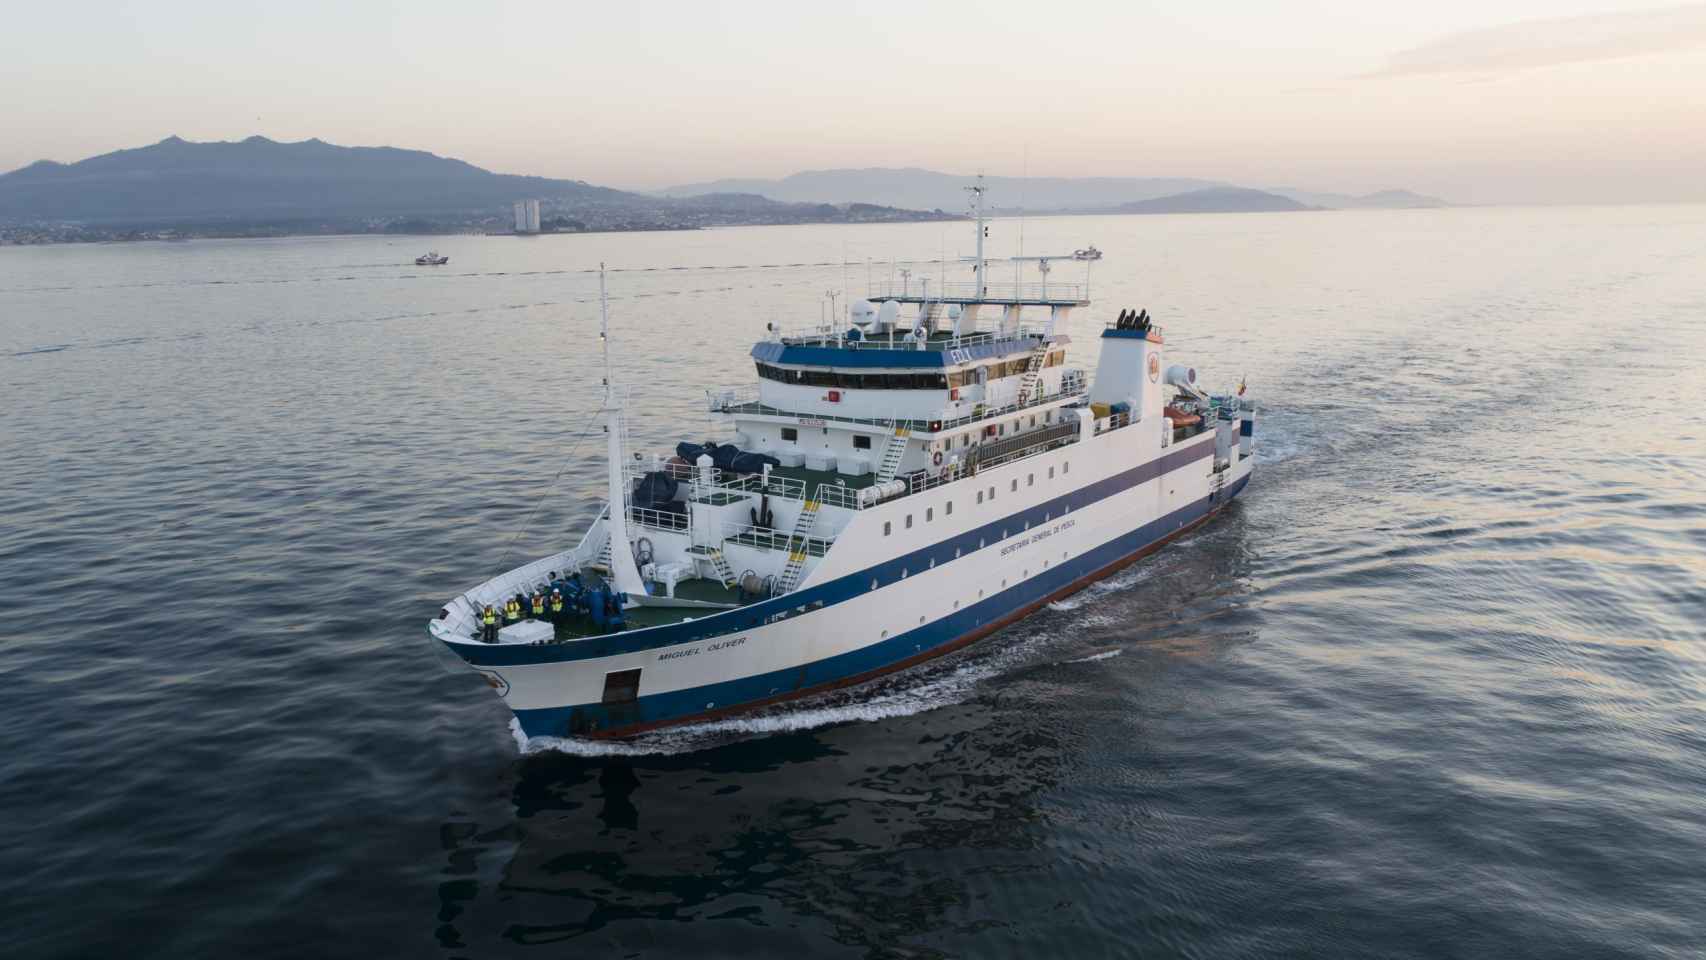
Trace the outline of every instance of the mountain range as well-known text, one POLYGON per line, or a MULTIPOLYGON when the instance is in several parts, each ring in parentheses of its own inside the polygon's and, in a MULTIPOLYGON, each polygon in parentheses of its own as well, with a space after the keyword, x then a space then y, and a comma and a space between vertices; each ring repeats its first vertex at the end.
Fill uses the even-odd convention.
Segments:
MULTIPOLYGON (((495 173, 456 159, 400 148, 339 146, 316 139, 284 143, 257 136, 234 142, 192 142, 173 136, 148 146, 111 152, 68 164, 44 160, 0 176, 0 226, 25 224, 25 242, 148 235, 241 235, 330 232, 509 232, 514 200, 539 199, 545 231, 677 229, 740 224, 882 222, 948 219, 964 216, 969 176, 914 168, 878 168, 806 171, 778 180, 724 180, 684 185, 648 195, 571 180, 495 173), (69 233, 43 233, 42 224, 57 225, 69 233)), ((1399 190, 1357 196, 1279 188, 1263 191, 1197 178, 984 178, 997 213, 1244 212, 1332 208, 1441 206, 1443 201, 1399 190)))
POLYGON ((288 143, 257 136, 234 142, 190 142, 174 136, 148 146, 116 151, 69 164, 41 161, 0 176, 0 222, 74 221, 87 224, 171 226, 180 225, 292 224, 297 231, 348 230, 403 223, 416 233, 501 228, 511 222, 511 204, 519 199, 539 199, 547 220, 576 229, 661 229, 744 223, 798 223, 936 219, 946 216, 858 203, 795 203, 730 192, 677 200, 598 186, 581 181, 494 173, 457 159, 392 147, 346 147, 314 139, 288 143))
MULTIPOLYGON (((1129 206, 1172 197, 1190 198, 1169 202, 1184 212, 1194 205, 1220 212, 1301 209, 1401 208, 1447 206, 1444 200, 1394 189, 1361 196, 1280 188, 1257 190, 1213 180, 1171 177, 1093 177, 1085 178, 985 176, 984 183, 998 212, 1073 213, 1147 212, 1127 210, 1129 206), (1298 206, 1281 204, 1256 194, 1289 198, 1298 206), (1196 196, 1199 192, 1236 190, 1244 193, 1196 196)), ((686 184, 657 191, 661 197, 685 197, 714 192, 732 191, 792 202, 836 202, 857 201, 918 209, 965 210, 965 189, 973 177, 916 168, 859 168, 804 171, 779 179, 730 179, 686 184)))

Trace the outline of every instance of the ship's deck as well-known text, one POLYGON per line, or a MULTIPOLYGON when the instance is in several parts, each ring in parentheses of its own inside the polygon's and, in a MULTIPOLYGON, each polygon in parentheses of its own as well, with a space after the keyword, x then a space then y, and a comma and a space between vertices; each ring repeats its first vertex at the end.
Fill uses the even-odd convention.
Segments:
POLYGON ((814 496, 820 484, 827 484, 831 486, 842 485, 855 490, 871 486, 877 482, 875 472, 859 476, 853 476, 832 471, 813 470, 803 467, 776 466, 771 468, 771 476, 801 481, 808 496, 814 496))
MULTIPOLYGON (((695 619, 720 613, 727 608, 707 607, 673 607, 639 606, 623 611, 625 631, 676 623, 689 618, 695 619)), ((713 580, 692 579, 677 582, 674 594, 676 598, 714 604, 741 605, 739 591, 713 580)), ((570 641, 617 631, 604 630, 594 624, 590 616, 565 612, 560 621, 553 624, 553 642, 570 641)), ((581 579, 588 589, 602 587, 605 582, 598 569, 586 568, 581 571, 581 579)), ((648 584, 660 595, 664 592, 661 584, 648 584)), ((474 627, 473 639, 480 639, 479 627, 474 627)))

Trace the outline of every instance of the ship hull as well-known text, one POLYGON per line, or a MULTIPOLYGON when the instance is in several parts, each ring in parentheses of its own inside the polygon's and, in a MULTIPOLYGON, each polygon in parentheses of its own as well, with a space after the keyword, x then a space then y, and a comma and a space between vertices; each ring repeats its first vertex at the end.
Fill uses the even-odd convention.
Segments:
POLYGON ((723 682, 678 693, 639 698, 633 708, 590 705, 568 708, 516 711, 517 720, 526 736, 623 738, 662 728, 722 719, 878 679, 961 649, 1147 557, 1178 538, 1198 529, 1231 503, 1249 479, 1246 474, 1212 510, 1205 505, 1197 518, 1118 558, 1057 587, 1039 577, 1011 590, 1040 597, 1007 601, 1000 597, 987 600, 989 612, 973 607, 965 611, 971 622, 982 624, 952 636, 962 625, 949 618, 883 642, 846 664, 823 664, 827 671, 859 670, 864 662, 879 661, 876 666, 785 693, 771 694, 775 684, 787 680, 786 671, 723 682), (693 709, 700 702, 733 704, 724 708, 693 709), (1016 602, 1018 606, 1001 615, 993 611, 1016 602), (905 654, 906 647, 925 645, 924 651, 905 654), (985 611, 993 618, 982 620, 985 611))
MULTIPOLYGON (((935 540, 880 564, 847 570, 793 594, 721 616, 597 642, 517 648, 458 643, 450 645, 499 690, 529 737, 623 737, 664 726, 703 721, 864 682, 958 649, 1139 559, 1205 522, 1235 499, 1249 479, 1254 460, 1242 457, 1218 474, 1213 469, 1213 442, 1188 442, 1168 450, 1113 450, 1128 438, 1098 437, 1106 473, 1063 495, 1051 496, 1029 478, 1052 477, 1051 465, 1072 455, 1077 472, 1092 464, 1066 450, 943 488, 963 516, 977 512, 976 490, 987 487, 1023 508, 959 527, 957 535, 935 540), (641 670, 637 698, 603 703, 607 676, 625 670, 641 670), (622 648, 645 634, 657 635, 642 648, 622 648), (1146 460, 1140 467, 1118 470, 1110 464, 1146 460)), ((871 553, 894 544, 878 525, 891 522, 899 533, 908 513, 923 522, 923 503, 908 497, 874 515, 863 533, 871 553)))

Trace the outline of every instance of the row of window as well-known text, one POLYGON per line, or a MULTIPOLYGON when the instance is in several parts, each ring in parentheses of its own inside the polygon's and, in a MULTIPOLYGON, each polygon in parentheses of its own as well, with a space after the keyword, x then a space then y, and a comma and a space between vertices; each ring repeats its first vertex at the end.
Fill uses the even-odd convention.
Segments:
MULTIPOLYGON (((864 434, 854 434, 852 438, 852 444, 855 449, 870 449, 872 445, 872 439, 870 435, 864 434)), ((799 440, 799 430, 794 427, 781 427, 780 432, 780 439, 786 443, 793 443, 799 440)))
MULTIPOLYGON (((971 386, 980 382, 979 371, 985 370, 988 380, 1023 374, 1029 365, 1028 357, 1014 360, 963 371, 920 373, 862 373, 817 369, 788 369, 761 362, 756 364, 758 375, 762 378, 789 384, 842 389, 894 389, 936 390, 971 386)), ((1044 367, 1053 367, 1064 363, 1064 352, 1056 351, 1048 355, 1044 367)))
MULTIPOLYGON (((976 491, 976 503, 983 504, 987 498, 992 503, 996 497, 996 487, 992 485, 985 490, 976 491)), ((904 529, 911 529, 914 524, 914 513, 904 514, 904 529)), ((944 516, 952 516, 955 502, 949 500, 944 503, 944 516)), ((931 522, 934 518, 934 507, 926 507, 924 514, 924 522, 931 522)), ((1024 485, 1031 488, 1035 482, 1035 472, 1027 474, 1024 485)), ((883 536, 892 535, 892 521, 884 521, 883 536)), ((1015 476, 1010 483, 1010 492, 1016 492, 1019 488, 1019 479, 1015 476)), ((1062 463, 1060 470, 1063 476, 1070 473, 1070 461, 1062 463)), ((1050 466, 1047 471, 1046 478, 1052 480, 1056 472, 1055 467, 1050 466)))

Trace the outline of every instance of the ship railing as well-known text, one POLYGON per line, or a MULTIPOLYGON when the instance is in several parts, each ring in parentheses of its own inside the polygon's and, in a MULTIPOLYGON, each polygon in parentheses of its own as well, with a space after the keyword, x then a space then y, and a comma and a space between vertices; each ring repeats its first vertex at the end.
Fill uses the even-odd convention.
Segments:
POLYGON ((723 540, 769 550, 786 551, 803 548, 808 556, 819 557, 825 556, 836 539, 832 536, 817 536, 795 537, 788 531, 754 525, 747 523, 723 523, 720 532, 723 540))
POLYGON ((1016 331, 1008 332, 980 330, 964 334, 934 333, 921 340, 909 337, 911 328, 898 327, 892 332, 869 332, 862 334, 860 340, 849 339, 839 332, 827 334, 816 332, 797 334, 784 334, 780 339, 784 344, 800 346, 817 346, 854 351, 881 350, 913 351, 922 350, 946 351, 1004 340, 1023 340, 1040 336, 1043 332, 1028 325, 1021 325, 1016 331))
POLYGON ((739 473, 712 467, 707 480, 696 465, 668 467, 662 464, 655 465, 632 462, 626 466, 624 472, 631 491, 637 481, 655 470, 669 471, 684 486, 689 497, 712 496, 719 492, 744 495, 751 494, 769 495, 787 499, 804 499, 805 481, 774 474, 766 478, 762 473, 739 473))
POLYGON ((917 471, 897 476, 894 481, 903 484, 899 491, 881 495, 879 486, 858 488, 828 483, 818 485, 815 497, 824 505, 853 510, 867 509, 880 503, 923 492, 972 476, 989 469, 1014 463, 1078 442, 1080 438, 1077 422, 1067 422, 1040 429, 1031 435, 1023 435, 973 448, 970 456, 950 464, 938 472, 917 471))
POLYGON ((822 413, 808 414, 770 406, 753 396, 749 398, 736 389, 708 393, 708 407, 711 412, 782 417, 809 423, 816 421, 844 423, 891 428, 905 426, 914 431, 934 432, 951 429, 985 420, 991 420, 1040 407, 1082 400, 1087 390, 1082 370, 1074 378, 1069 371, 1062 381, 1063 389, 1057 392, 1038 396, 1021 403, 1013 403, 998 407, 974 406, 969 413, 961 412, 961 408, 940 409, 924 416, 908 411, 895 411, 885 416, 856 417, 822 413))
POLYGON ((831 482, 819 483, 814 498, 824 506, 853 510, 862 509, 859 493, 861 489, 831 482))
POLYGON ((867 299, 876 300, 903 299, 913 301, 1016 303, 1050 304, 1055 303, 1082 303, 1088 300, 1088 285, 1080 282, 992 282, 980 284, 975 281, 930 282, 885 280, 875 280, 868 286, 867 299))
POLYGON ((657 530, 674 531, 687 531, 690 524, 689 515, 684 512, 662 511, 650 508, 630 507, 628 511, 631 522, 636 525, 657 530))

